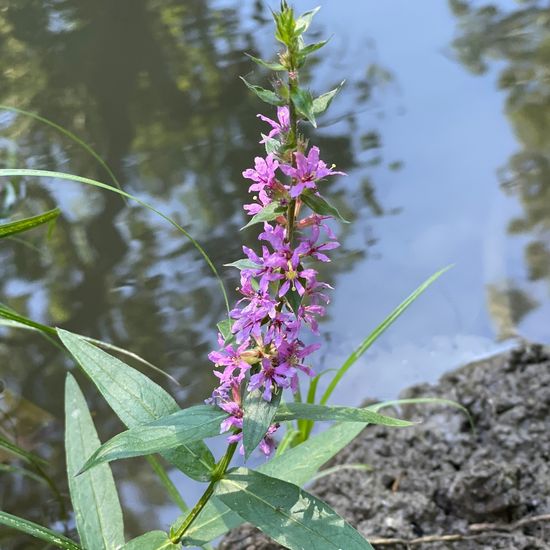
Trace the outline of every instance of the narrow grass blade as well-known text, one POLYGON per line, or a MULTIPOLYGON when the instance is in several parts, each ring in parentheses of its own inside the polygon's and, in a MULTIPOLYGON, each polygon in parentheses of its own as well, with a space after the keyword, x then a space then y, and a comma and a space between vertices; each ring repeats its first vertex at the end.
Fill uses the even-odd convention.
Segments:
POLYGON ((154 472, 156 473, 171 499, 180 509, 184 514, 188 512, 189 508, 183 499, 166 471, 155 456, 148 456, 146 458, 154 472))
POLYGON ((122 190, 122 186, 108 165, 96 151, 88 144, 73 133, 61 126, 50 120, 35 113, 14 107, 5 105, 0 105, 0 109, 7 110, 33 119, 43 123, 55 129, 77 144, 89 153, 107 173, 112 181, 118 189, 122 190))
POLYGON ((25 450, 1 436, 0 437, 0 448, 21 459, 28 463, 32 464, 36 464, 47 465, 47 461, 37 455, 25 450))
POLYGON ((42 540, 59 548, 67 550, 83 550, 77 543, 61 534, 52 530, 25 519, 0 511, 0 524, 5 526, 25 533, 35 538, 42 540))
POLYGON ((0 239, 10 237, 16 234, 30 230, 42 225, 54 222, 60 214, 59 208, 54 209, 38 215, 4 224, 0 225, 0 239))
POLYGON ((327 504, 293 484, 244 468, 240 468, 226 474, 217 485, 215 494, 220 500, 244 519, 257 527, 270 537, 290 550, 372 550, 371 545, 350 525, 327 504))
POLYGON ((75 515, 75 521, 82 545, 88 550, 102 550, 106 548, 117 548, 125 544, 122 511, 112 473, 108 465, 104 464, 95 469, 80 476, 75 476, 85 459, 99 447, 100 443, 85 399, 74 378, 69 372, 66 379, 65 394, 65 444, 69 490, 75 515))
POLYGON ((447 266, 434 274, 425 281, 408 297, 387 316, 382 323, 377 326, 348 358, 340 368, 325 391, 320 401, 321 405, 326 403, 342 378, 355 362, 363 355, 385 330, 391 326, 396 319, 432 284, 442 275, 453 266, 447 266))
POLYGON ((66 173, 43 170, 23 169, 0 169, 0 177, 6 177, 23 176, 52 178, 76 182, 107 190, 115 193, 134 201, 153 212, 168 222, 186 237, 200 253, 211 270, 218 282, 223 296, 228 313, 229 311, 229 302, 226 290, 223 282, 216 268, 208 255, 201 245, 182 227, 174 220, 143 200, 122 190, 107 184, 95 180, 66 173))

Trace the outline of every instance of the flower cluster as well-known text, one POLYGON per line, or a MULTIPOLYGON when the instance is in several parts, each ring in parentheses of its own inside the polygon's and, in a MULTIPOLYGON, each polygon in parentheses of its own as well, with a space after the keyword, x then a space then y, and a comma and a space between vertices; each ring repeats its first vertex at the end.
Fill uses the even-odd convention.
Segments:
MULTIPOLYGON (((319 344, 305 345, 300 338, 301 329, 305 326, 318 335, 317 319, 324 314, 328 297, 325 292, 331 286, 317 280, 317 271, 309 266, 311 260, 326 262, 330 261, 326 253, 340 245, 326 221, 330 217, 313 212, 300 217, 304 203, 301 199, 305 193, 318 194, 317 183, 329 175, 344 174, 331 169, 320 158, 320 150, 313 145, 308 153, 298 150, 284 156, 273 153, 255 159, 255 166, 243 172, 244 178, 253 181, 248 190, 253 194, 253 203, 243 206, 249 215, 259 215, 267 206, 275 207, 272 221, 265 222, 258 238, 261 244, 261 251, 257 252, 245 246, 243 250, 246 258, 242 263, 239 291, 241 298, 229 315, 233 321, 231 338, 218 337, 220 349, 209 354, 209 359, 217 366, 214 372, 220 382, 209 401, 216 404, 230 415, 221 425, 221 432, 232 430, 229 441, 233 442, 242 440, 243 415, 242 395, 244 391, 259 391, 266 401, 271 401, 275 394, 289 388, 294 392, 298 389, 299 372, 312 377, 313 371, 306 363, 307 358, 319 348, 319 344), (286 214, 292 209, 292 219, 286 214)), ((273 128, 267 136, 263 135, 262 144, 279 137, 276 143, 284 146, 290 130, 288 107, 278 107, 277 121, 258 115, 273 128)), ((274 448, 273 434, 279 426, 272 424, 259 446, 267 456, 274 448)))

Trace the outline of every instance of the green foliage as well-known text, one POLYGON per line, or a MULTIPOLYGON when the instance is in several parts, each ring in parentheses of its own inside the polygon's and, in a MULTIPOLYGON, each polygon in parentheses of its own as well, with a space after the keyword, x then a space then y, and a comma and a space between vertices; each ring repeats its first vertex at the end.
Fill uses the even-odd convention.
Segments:
POLYGON ((285 207, 281 205, 279 201, 273 201, 262 209, 259 213, 253 216, 250 220, 241 230, 248 228, 258 223, 268 222, 273 220, 277 218, 285 213, 285 207))
POLYGON ((59 548, 67 550, 84 550, 77 543, 61 534, 47 528, 25 519, 0 511, 0 525, 20 531, 38 539, 42 540, 59 548))
POLYGON ((152 531, 129 541, 126 545, 124 545, 122 550, 178 550, 181 546, 172 543, 165 532, 161 531, 152 531))
POLYGON ((281 422, 298 419, 304 419, 320 421, 357 422, 397 427, 408 427, 414 425, 411 422, 381 415, 367 408, 363 409, 359 408, 336 406, 328 406, 306 403, 285 403, 280 405, 275 418, 276 422, 281 422))
POLYGON ((290 92, 290 96, 299 114, 303 116, 315 127, 317 127, 313 105, 313 99, 311 93, 307 90, 297 87, 291 87, 290 92))
POLYGON ((247 87, 252 91, 263 101, 269 104, 276 106, 280 106, 284 104, 284 100, 277 95, 274 91, 268 90, 256 85, 249 83, 244 77, 240 77, 247 87))
POLYGON ((82 545, 88 550, 100 550, 111 547, 118 547, 124 545, 124 530, 122 513, 112 473, 108 464, 103 464, 92 471, 77 475, 82 463, 101 445, 84 397, 74 378, 68 373, 65 388, 65 443, 69 488, 71 500, 75 514, 75 520, 82 545))
MULTIPOLYGON (((77 336, 69 332, 58 329, 60 339, 71 354, 89 376, 115 413, 125 425, 131 428, 156 420, 179 410, 177 403, 167 392, 144 375, 77 336)), ((162 454, 170 462, 191 478, 201 481, 208 481, 215 461, 211 453, 204 443, 196 442, 188 445, 184 445, 162 454)))
POLYGON ((28 231, 36 227, 41 225, 54 223, 60 214, 60 210, 57 208, 47 212, 31 217, 5 224, 0 225, 0 239, 8 237, 23 232, 28 231))
POLYGON ((337 209, 337 208, 332 205, 324 198, 314 193, 307 189, 301 196, 302 201, 313 211, 318 214, 332 216, 344 223, 350 223, 345 219, 344 219, 337 209))
MULTIPOLYGON (((98 448, 88 459, 80 471, 84 472, 104 462, 156 453, 186 445, 211 437, 219 435, 221 422, 227 417, 227 413, 216 407, 208 405, 196 405, 182 410, 149 423, 139 425, 115 436, 98 448)), ((209 467, 211 463, 207 462, 204 467, 209 467)))
POLYGON ((338 85, 338 87, 326 93, 321 95, 313 100, 313 111, 315 115, 319 115, 323 113, 327 110, 335 96, 341 89, 345 85, 345 80, 338 85))
POLYGON ((291 550, 330 550, 364 550, 373 549, 364 538, 325 503, 293 484, 244 468, 240 468, 227 474, 218 484, 215 494, 225 505, 238 512, 239 516, 257 527, 273 539, 291 550))
POLYGON ((265 435, 268 429, 271 425, 276 414, 281 400, 282 392, 278 391, 273 395, 271 401, 266 401, 259 390, 256 390, 247 394, 244 404, 243 431, 243 443, 245 454, 245 459, 249 458, 251 454, 257 447, 265 435))

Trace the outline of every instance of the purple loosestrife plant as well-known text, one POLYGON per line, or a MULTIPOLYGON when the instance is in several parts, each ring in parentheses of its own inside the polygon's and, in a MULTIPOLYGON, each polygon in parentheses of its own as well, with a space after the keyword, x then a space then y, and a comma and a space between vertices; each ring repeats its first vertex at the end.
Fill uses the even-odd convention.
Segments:
MULTIPOLYGON (((317 264, 330 261, 329 253, 340 245, 331 227, 331 218, 346 222, 325 197, 329 177, 345 175, 321 159, 319 147, 309 144, 301 132, 303 124, 316 125, 316 117, 327 109, 339 88, 314 98, 299 82, 299 71, 308 57, 326 43, 305 44, 303 36, 318 8, 297 17, 284 0, 279 12, 274 13, 276 39, 285 46, 276 63, 250 57, 258 64, 287 76, 277 78, 274 92, 244 81, 248 88, 277 110, 273 119, 263 114, 257 115, 271 130, 261 136, 266 155, 256 157, 253 168, 243 171, 243 178, 248 181, 252 202, 243 206, 250 219, 245 227, 258 227, 258 245, 254 248, 243 247, 244 258, 230 264, 240 270, 239 299, 231 310, 225 288, 205 250, 182 227, 150 205, 113 186, 71 174, 33 170, 0 170, 0 176, 41 176, 74 181, 112 191, 137 202, 164 218, 191 240, 220 282, 229 317, 218 324, 218 348, 209 354, 218 384, 205 404, 181 409, 168 393, 143 374, 102 350, 101 346, 127 353, 114 346, 37 323, 0 306, 0 317, 60 339, 128 429, 101 445, 85 400, 74 378, 68 374, 66 389, 66 453, 70 495, 81 544, 39 525, 0 511, 0 522, 67 549, 120 548, 127 550, 166 550, 189 546, 203 546, 247 520, 290 550, 368 550, 371 545, 327 504, 300 488, 367 425, 408 426, 412 423, 379 414, 384 402, 363 409, 325 405, 337 385, 349 368, 418 296, 446 270, 441 270, 427 280, 366 337, 333 376, 317 405, 316 390, 321 375, 310 366, 312 357, 321 344, 304 344, 304 333, 319 334, 318 321, 324 315, 331 287, 318 279, 317 264), (152 531, 125 543, 122 511, 108 461, 145 455, 183 514, 168 533, 152 531), (190 478, 209 484, 190 511, 156 457, 156 452, 190 478), (248 458, 257 447, 267 458, 275 451, 277 432, 283 423, 287 428, 274 456, 257 469, 229 467, 237 447, 248 458), (227 438, 227 451, 217 462, 204 440, 221 434, 227 438), (330 428, 309 438, 315 421, 338 421, 330 428), (301 382, 309 383, 306 399, 302 401, 301 382)), ((0 238, 51 221, 60 214, 58 210, 0 227, 0 238)))

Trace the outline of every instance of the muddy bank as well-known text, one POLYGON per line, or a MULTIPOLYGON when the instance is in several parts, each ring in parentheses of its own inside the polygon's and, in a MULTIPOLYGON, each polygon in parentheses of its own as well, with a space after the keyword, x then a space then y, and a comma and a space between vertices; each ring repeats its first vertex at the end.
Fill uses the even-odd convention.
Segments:
MULTIPOLYGON (((454 400, 469 408, 476 425, 476 434, 472 435, 465 415, 455 409, 437 406, 409 406, 399 411, 402 417, 423 421, 420 426, 410 429, 393 430, 370 426, 330 464, 365 463, 374 467, 372 472, 341 470, 317 481, 309 490, 328 502, 378 548, 468 549, 550 549, 550 356, 548 350, 536 345, 530 345, 487 360, 471 364, 447 374, 435 385, 420 385, 409 388, 400 397, 438 396, 454 400), (441 538, 450 535, 448 539, 428 542, 427 537, 441 538), (375 543, 377 538, 402 540, 375 543)), ((273 550, 281 548, 250 527, 245 526, 227 536, 219 548, 225 550, 273 550)))

